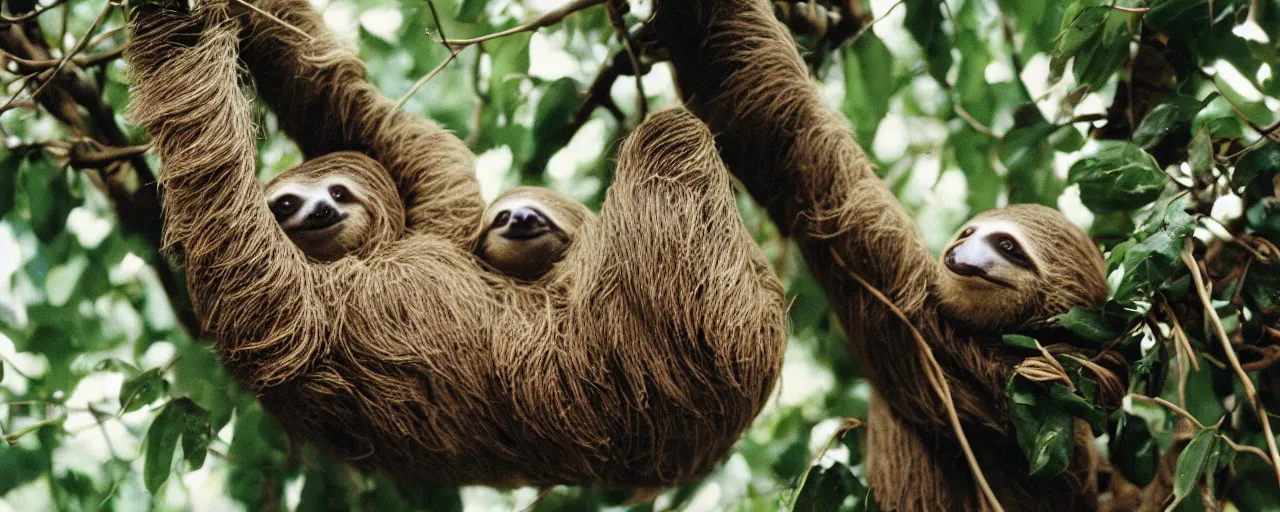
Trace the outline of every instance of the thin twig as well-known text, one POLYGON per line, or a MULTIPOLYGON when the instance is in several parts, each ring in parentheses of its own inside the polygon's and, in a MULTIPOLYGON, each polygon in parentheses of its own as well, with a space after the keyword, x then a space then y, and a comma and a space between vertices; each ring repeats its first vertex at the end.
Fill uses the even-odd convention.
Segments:
MULTIPOLYGON (((1136 394, 1128 395, 1133 399, 1159 405, 1185 418, 1201 430, 1205 430, 1211 428, 1204 425, 1200 422, 1190 413, 1183 408, 1178 406, 1158 397, 1152 397, 1136 394)), ((1238 452, 1250 453, 1259 456, 1267 465, 1275 467, 1271 460, 1265 452, 1257 447, 1239 444, 1223 434, 1218 437, 1225 442, 1234 450, 1238 452)))
POLYGON ((996 512, 1004 512, 977 461, 960 422, 943 369, 936 359, 930 346, 903 311, 882 293, 850 268, 833 248, 829 253, 846 273, 891 310, 911 332, 921 354, 928 365, 926 375, 946 410, 953 430, 961 447, 974 478, 984 497, 996 512))
POLYGON ((5 23, 1 26, 6 26, 9 24, 20 23, 35 18, 44 12, 63 4, 67 0, 55 0, 51 3, 44 6, 39 6, 23 14, 14 16, 7 16, 0 13, 0 22, 5 23))
POLYGON ((234 1, 247 8, 263 16, 288 29, 305 37, 310 41, 315 41, 314 36, 295 26, 282 20, 274 15, 255 6, 243 0, 234 0, 234 1))
POLYGON ((981 123, 971 116, 958 101, 953 104, 953 110, 973 129, 978 132, 991 137, 995 137, 997 136, 994 131, 981 123))
POLYGON ((1133 399, 1159 405, 1169 410, 1174 412, 1188 420, 1198 428, 1203 430, 1208 428, 1186 410, 1160 397, 1153 397, 1137 394, 1129 394, 1128 396, 1133 399))
POLYGON ((1198 295, 1216 333, 1221 341, 1222 347, 1244 390, 1247 398, 1254 409, 1262 425, 1270 454, 1273 468, 1276 472, 1278 482, 1280 482, 1280 456, 1265 407, 1257 398, 1257 393, 1251 380, 1242 368, 1237 355, 1226 333, 1219 316, 1211 304, 1211 300, 1206 291, 1199 267, 1196 262, 1192 253, 1192 241, 1188 239, 1180 256, 1189 269, 1198 295))
MULTIPOLYGON (((617 6, 617 0, 606 5, 611 24, 621 41, 632 66, 637 93, 636 104, 636 115, 638 120, 644 120, 647 116, 648 105, 640 69, 640 62, 633 48, 631 38, 624 21, 622 11, 617 6)), ((622 0, 622 5, 626 6, 625 0, 622 0)))
POLYGON ((570 14, 603 3, 608 0, 576 0, 562 7, 546 13, 532 21, 512 28, 495 33, 469 39, 446 40, 446 44, 452 47, 464 47, 518 33, 533 31, 558 23, 570 14))
POLYGON ((401 109, 404 105, 417 91, 458 57, 463 48, 457 48, 452 50, 448 58, 447 58, 435 68, 421 78, 402 96, 397 101, 389 113, 388 117, 392 116, 401 109))
POLYGON ((872 29, 875 24, 889 16, 898 6, 903 4, 905 0, 899 0, 893 4, 880 16, 875 18, 860 29, 850 40, 849 44, 852 46, 868 31, 872 29))

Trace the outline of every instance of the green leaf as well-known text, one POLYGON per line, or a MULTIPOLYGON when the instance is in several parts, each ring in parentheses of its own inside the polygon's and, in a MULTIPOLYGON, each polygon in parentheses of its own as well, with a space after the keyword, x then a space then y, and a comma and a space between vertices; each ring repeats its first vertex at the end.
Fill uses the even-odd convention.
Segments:
POLYGON ((931 76, 940 83, 946 83, 946 76, 952 64, 951 44, 942 28, 942 24, 944 17, 940 6, 941 0, 905 0, 906 15, 905 22, 908 31, 923 49, 926 57, 928 71, 931 76))
POLYGON ((1188 146, 1188 164, 1194 177, 1199 180, 1206 180, 1210 179, 1216 167, 1215 156, 1210 131, 1210 127, 1207 123, 1193 138, 1188 146))
POLYGON ((1280 172, 1280 144, 1273 144, 1269 143, 1244 155, 1237 163, 1232 178, 1232 186, 1238 189, 1242 188, 1260 179, 1267 180, 1280 172))
POLYGON ((569 143, 574 133, 572 127, 576 110, 580 102, 577 83, 574 79, 565 77, 557 80, 543 87, 543 92, 534 112, 533 128, 529 133, 532 152, 529 158, 530 165, 526 165, 522 171, 526 184, 536 184, 550 158, 569 143))
POLYGON ((1011 410, 1017 441, 1028 462, 1030 474, 1034 476, 1054 476, 1064 471, 1071 458, 1073 443, 1074 419, 1049 394, 1042 385, 1030 381, 1019 375, 1014 375, 1006 385, 1005 394, 1011 398, 1012 405, 1011 410))
POLYGON ((1002 336, 1002 342, 1004 347, 1012 349, 1016 352, 1022 353, 1028 355, 1040 355, 1040 350, 1037 346, 1035 339, 1027 336, 1015 334, 1006 334, 1002 336))
POLYGON ((1204 428, 1189 443, 1178 457, 1174 479, 1174 491, 1175 501, 1168 507, 1171 509, 1191 492, 1199 481, 1206 465, 1208 456, 1215 443, 1218 442, 1216 432, 1204 428))
POLYGON ((1176 129, 1187 129, 1195 115, 1217 97, 1217 93, 1211 93, 1203 100, 1198 100, 1192 97, 1182 96, 1174 96, 1165 102, 1158 105, 1147 114, 1139 124, 1132 137, 1133 142, 1145 148, 1150 149, 1165 138, 1168 134, 1176 129))
POLYGON ((485 42, 485 50, 492 58, 492 70, 489 81, 488 95, 496 111, 506 115, 508 125, 513 122, 511 117, 517 107, 522 103, 519 91, 520 84, 528 72, 530 63, 529 42, 532 35, 525 32, 485 42))
POLYGON ((1126 253, 1124 258, 1125 274, 1115 294, 1116 300, 1128 300, 1145 291, 1153 291, 1163 282, 1173 276, 1180 267, 1180 253, 1183 245, 1182 237, 1167 231, 1161 231, 1132 246, 1126 253))
POLYGON ((32 230, 42 242, 50 242, 64 230, 68 214, 76 204, 64 177, 63 168, 42 154, 26 160, 26 164, 21 171, 21 180, 28 202, 32 230))
POLYGON ((1103 141, 1097 154, 1082 159, 1071 167, 1068 178, 1068 183, 1079 184, 1082 202, 1093 211, 1103 213, 1136 209, 1157 199, 1168 179, 1150 156, 1137 146, 1127 142, 1103 141))
POLYGON ((856 492, 860 495, 864 490, 848 467, 841 463, 837 462, 826 468, 815 466, 810 469, 795 500, 795 506, 790 510, 808 512, 821 512, 839 510, 846 498, 856 492))
POLYGON ((892 77, 895 60, 881 39, 869 30, 852 45, 846 45, 840 50, 846 91, 842 109, 853 123, 859 142, 867 144, 873 141, 877 127, 888 111, 890 99, 906 82, 892 77), (886 77, 886 72, 892 73, 886 77))
POLYGON ((1129 52, 1129 43, 1128 14, 1104 7, 1095 7, 1107 11, 1100 32, 1084 44, 1076 54, 1072 70, 1077 82, 1082 85, 1089 86, 1091 90, 1098 90, 1122 65, 1129 52))
POLYGON ((1085 420, 1097 433, 1105 430, 1106 415, 1096 406, 1089 402, 1062 383, 1054 383, 1049 390, 1050 398, 1065 411, 1075 417, 1085 420))
POLYGON ((485 13, 486 0, 462 0, 459 5, 455 15, 456 20, 467 23, 478 23, 484 19, 485 13))
POLYGON ((1074 56, 1087 45, 1096 45, 1106 21, 1110 15, 1110 8, 1093 6, 1081 9, 1082 2, 1076 2, 1070 7, 1063 17, 1066 24, 1059 36, 1058 42, 1051 56, 1051 81, 1055 82, 1060 79, 1069 59, 1074 56))
POLYGON ((1109 342, 1117 338, 1120 334, 1111 329, 1094 310, 1076 307, 1065 314, 1054 317, 1058 325, 1070 331, 1074 334, 1086 340, 1101 343, 1109 342))
POLYGON ((1072 456, 1074 422, 1073 417, 1060 407, 1055 405, 1042 405, 1043 422, 1034 442, 1034 447, 1029 459, 1031 476, 1054 476, 1062 473, 1067 467, 1072 456))
POLYGON ((10 154, 0 160, 0 218, 2 218, 11 211, 14 205, 16 190, 16 184, 18 180, 18 171, 22 159, 16 155, 10 154))
POLYGON ((0 496, 4 496, 11 490, 34 480, 47 472, 51 462, 51 456, 47 451, 38 449, 28 449, 21 445, 12 447, 0 442, 0 468, 4 468, 0 473, 0 496))
POLYGON ((175 400, 183 410, 185 418, 182 434, 182 446, 184 458, 189 464, 191 470, 201 469, 208 453, 208 447, 212 440, 213 434, 210 422, 210 413, 199 406, 186 397, 175 400))
POLYGON ((1140 487, 1144 487, 1154 479, 1158 468, 1159 448, 1151 434, 1145 421, 1141 418, 1125 411, 1118 411, 1112 416, 1117 420, 1108 444, 1109 460, 1128 481, 1140 487))
POLYGON ((121 385, 119 393, 122 413, 134 411, 155 401, 168 389, 168 383, 163 378, 161 369, 155 368, 125 380, 121 385))
POLYGON ((146 434, 146 448, 144 457, 144 483, 149 492, 155 494, 167 480, 171 472, 174 452, 185 427, 185 414, 181 407, 169 402, 154 419, 146 434))
POLYGON ((1182 41, 1191 41, 1205 32, 1204 27, 1209 25, 1212 8, 1211 0, 1159 0, 1152 5, 1144 18, 1144 22, 1175 40, 1182 41))

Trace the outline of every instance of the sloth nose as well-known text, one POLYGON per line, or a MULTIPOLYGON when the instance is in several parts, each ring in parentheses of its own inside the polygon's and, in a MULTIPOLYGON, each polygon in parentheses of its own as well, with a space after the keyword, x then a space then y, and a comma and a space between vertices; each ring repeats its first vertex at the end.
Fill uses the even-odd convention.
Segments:
POLYGON ((521 207, 511 210, 509 228, 515 230, 525 230, 542 227, 543 223, 541 216, 538 212, 529 208, 521 207))
POLYGON ((978 276, 985 275, 985 270, 980 267, 970 264, 957 262, 953 251, 947 253, 944 261, 947 268, 955 274, 963 276, 978 276))
POLYGON ((337 213, 335 209, 326 202, 321 202, 308 214, 307 218, 311 221, 324 221, 333 218, 337 213))

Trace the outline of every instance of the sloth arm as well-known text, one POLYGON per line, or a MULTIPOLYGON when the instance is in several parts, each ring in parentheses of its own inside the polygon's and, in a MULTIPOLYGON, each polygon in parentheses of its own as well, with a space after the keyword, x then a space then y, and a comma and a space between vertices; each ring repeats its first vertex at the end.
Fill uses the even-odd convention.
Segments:
POLYGON ((925 375, 925 364, 912 334, 892 310, 849 275, 855 273, 890 299, 912 322, 928 342, 947 373, 955 405, 964 420, 1003 429, 1000 390, 1008 373, 971 340, 954 341, 950 327, 938 315, 931 287, 941 269, 927 249, 909 217, 877 175, 843 119, 823 104, 789 33, 760 1, 705 0, 670 5, 659 16, 660 29, 668 40, 678 85, 690 109, 701 117, 717 135, 726 164, 770 214, 780 230, 794 238, 842 320, 847 335, 878 392, 902 419, 944 434, 947 430, 945 411, 925 375))
MULTIPOLYGON (((139 7, 130 25, 131 33, 125 52, 134 92, 130 109, 134 121, 147 128, 162 163, 159 182, 164 192, 166 250, 180 254, 186 266, 188 288, 205 333, 220 339, 235 339, 247 346, 270 344, 275 322, 302 309, 304 302, 314 297, 321 276, 310 269, 300 251, 289 242, 268 211, 262 189, 256 177, 256 147, 250 104, 237 82, 236 25, 228 20, 224 7, 205 3, 190 14, 152 5, 139 7)), ((275 344, 274 356, 258 352, 250 357, 308 360, 314 348, 303 342, 285 346, 275 344)))
POLYGON ((405 203, 407 230, 412 233, 425 232, 441 235, 458 244, 467 244, 474 235, 484 208, 474 173, 474 155, 459 138, 431 122, 397 109, 366 80, 364 64, 331 33, 307 0, 268 0, 257 2, 257 6, 310 35, 310 39, 258 13, 246 13, 241 18, 247 21, 240 53, 254 77, 259 96, 276 112, 281 128, 295 140, 308 159, 334 151, 349 150, 364 152, 379 161, 388 170, 405 203))

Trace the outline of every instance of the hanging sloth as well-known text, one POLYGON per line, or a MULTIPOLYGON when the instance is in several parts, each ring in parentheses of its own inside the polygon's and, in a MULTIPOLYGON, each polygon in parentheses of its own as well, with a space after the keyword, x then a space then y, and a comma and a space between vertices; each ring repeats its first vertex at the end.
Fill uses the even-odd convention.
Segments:
MULTIPOLYGON (((942 402, 927 378, 929 370, 917 347, 913 330, 923 337, 943 369, 958 416, 985 477, 1004 510, 1096 510, 1096 454, 1088 425, 1077 419, 1072 460, 1063 475, 1047 478, 1031 477, 1016 438, 1003 388, 1022 358, 999 350, 1001 332, 1044 332, 1051 318, 1076 306, 1095 307, 1107 297, 1101 253, 1085 234, 1057 211, 1038 205, 1016 205, 978 215, 961 229, 939 259, 932 258, 911 219, 877 175, 844 121, 824 105, 790 36, 763 0, 699 0, 660 3, 655 21, 670 53, 679 90, 691 109, 716 132, 725 163, 798 246, 827 295, 853 349, 875 390, 867 426, 867 476, 878 505, 889 511, 993 509, 981 496, 942 402)), ((1102 402, 1117 403, 1120 396, 1103 396, 1102 402)))
MULTIPOLYGON (((707 128, 690 114, 674 110, 658 113, 640 125, 619 152, 616 175, 598 217, 575 204, 573 221, 556 211, 538 210, 568 237, 550 246, 513 244, 502 253, 550 264, 518 280, 490 269, 474 252, 484 209, 473 174, 473 157, 460 140, 431 123, 398 111, 363 78, 363 65, 339 44, 304 0, 259 1, 258 6, 308 34, 303 35, 257 14, 230 15, 226 2, 210 0, 193 9, 138 7, 126 53, 134 86, 133 118, 148 129, 162 161, 166 247, 185 262, 192 303, 223 362, 297 440, 312 442, 364 468, 380 468, 403 480, 429 484, 665 486, 700 478, 723 458, 769 396, 779 372, 785 338, 782 288, 738 216, 726 173, 707 128), (262 97, 309 160, 273 182, 266 192, 255 178, 255 136, 250 104, 238 82, 242 57, 262 97)), ((496 226, 493 217, 487 231, 527 241, 552 232, 536 226, 496 226)))

